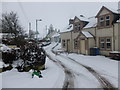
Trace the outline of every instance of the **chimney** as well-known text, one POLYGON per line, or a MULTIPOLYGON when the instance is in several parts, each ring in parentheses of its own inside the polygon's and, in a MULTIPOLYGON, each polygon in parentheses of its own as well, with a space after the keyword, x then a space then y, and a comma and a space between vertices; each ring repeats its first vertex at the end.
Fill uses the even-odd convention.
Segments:
POLYGON ((120 15, 120 0, 118 3, 118 12, 120 15))
POLYGON ((69 24, 73 24, 73 19, 69 19, 69 24))

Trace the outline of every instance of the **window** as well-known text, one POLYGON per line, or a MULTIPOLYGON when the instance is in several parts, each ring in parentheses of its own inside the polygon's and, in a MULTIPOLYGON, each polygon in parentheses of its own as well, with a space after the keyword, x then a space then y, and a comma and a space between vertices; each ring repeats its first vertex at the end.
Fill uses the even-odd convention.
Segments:
POLYGON ((81 28, 80 24, 75 24, 74 27, 76 31, 77 29, 77 31, 81 29, 81 28))
POLYGON ((106 39, 102 38, 100 40, 100 47, 101 49, 105 49, 105 40, 106 39))
POLYGON ((111 25, 110 20, 111 16, 110 18, 110 15, 102 15, 104 16, 100 16, 98 19, 99 28, 100 27, 107 27, 111 25))
POLYGON ((74 39, 74 48, 76 49, 78 47, 78 43, 77 39, 74 39))
POLYGON ((110 50, 111 48, 111 38, 105 38, 107 37, 103 38, 100 38, 100 49, 110 50))
POLYGON ((65 47, 66 45, 66 44, 65 40, 62 40, 62 46, 65 47))
POLYGON ((75 30, 77 30, 77 25, 75 25, 75 30))
POLYGON ((111 40, 112 39, 108 38, 106 40, 106 47, 107 49, 111 49, 111 40))
POLYGON ((99 22, 100 22, 100 26, 104 26, 104 17, 100 17, 99 22))
POLYGON ((110 24, 110 16, 106 16, 106 26, 109 26, 110 24))

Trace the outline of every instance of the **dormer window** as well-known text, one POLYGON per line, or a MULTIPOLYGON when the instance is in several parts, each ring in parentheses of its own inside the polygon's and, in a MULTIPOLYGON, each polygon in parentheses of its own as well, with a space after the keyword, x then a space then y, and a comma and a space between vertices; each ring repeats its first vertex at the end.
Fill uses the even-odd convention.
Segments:
POLYGON ((77 25, 75 25, 75 30, 77 30, 77 25))
POLYGON ((111 25, 110 22, 110 15, 104 15, 100 17, 99 18, 99 27, 109 27, 111 25))
POLYGON ((75 30, 78 31, 81 29, 81 25, 79 24, 75 24, 74 27, 75 30))
POLYGON ((99 22, 100 22, 100 26, 104 26, 104 17, 100 17, 99 22))
POLYGON ((106 26, 109 26, 110 24, 110 16, 106 16, 106 26))

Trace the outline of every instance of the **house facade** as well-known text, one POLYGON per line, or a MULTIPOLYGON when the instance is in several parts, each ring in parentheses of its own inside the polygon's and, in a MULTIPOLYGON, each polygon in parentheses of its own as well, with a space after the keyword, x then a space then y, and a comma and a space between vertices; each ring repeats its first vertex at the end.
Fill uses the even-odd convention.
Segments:
POLYGON ((69 25, 65 28, 65 32, 61 32, 61 42, 62 47, 65 51, 78 53, 88 55, 90 54, 90 48, 95 48, 95 47, 99 48, 100 54, 102 55, 106 55, 108 56, 110 51, 120 51, 120 21, 119 23, 120 14, 116 11, 104 6, 100 9, 100 10, 96 16, 88 18, 86 18, 82 15, 78 16, 76 16, 72 19, 69 20, 69 25))
POLYGON ((104 55, 109 55, 109 52, 112 51, 120 51, 120 45, 119 47, 120 43, 119 41, 120 37, 120 23, 118 21, 120 17, 120 13, 119 15, 118 12, 110 9, 103 6, 96 16, 97 20, 96 39, 97 47, 101 48, 100 49, 100 53, 104 55))

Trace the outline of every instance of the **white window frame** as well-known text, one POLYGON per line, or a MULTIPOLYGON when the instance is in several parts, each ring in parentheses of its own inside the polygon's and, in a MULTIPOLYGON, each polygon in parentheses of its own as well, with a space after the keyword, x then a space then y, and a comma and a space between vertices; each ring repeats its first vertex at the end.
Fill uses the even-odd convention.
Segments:
POLYGON ((63 48, 66 47, 66 41, 64 40, 62 40, 62 44, 63 48))
POLYGON ((76 31, 77 29, 77 24, 74 25, 75 29, 76 31))
POLYGON ((103 16, 99 18, 99 22, 101 28, 102 27, 104 26, 104 17, 103 16), (103 18, 103 20, 100 19, 103 18), (103 23, 103 25, 100 24, 103 23))
POLYGON ((111 39, 110 37, 101 37, 100 40, 100 49, 107 50, 111 50, 112 46, 111 39), (102 43, 104 47, 103 49, 101 45, 102 45, 102 43), (110 44, 110 47, 108 47, 108 44, 110 44), (108 38, 109 40, 110 41, 107 40, 108 38))
POLYGON ((105 17, 105 26, 111 26, 110 25, 110 15, 108 15, 105 17), (106 22, 109 21, 109 25, 107 25, 107 23, 106 22), (109 16, 109 19, 106 18, 109 16))
POLYGON ((105 48, 105 38, 100 38, 100 49, 106 49, 105 48), (104 48, 101 47, 101 44, 104 44, 103 47, 104 45, 104 48), (102 41, 103 39, 104 41, 102 41))
POLYGON ((111 38, 106 38, 106 49, 111 49, 111 38), (110 47, 108 48, 107 44, 110 44, 110 47), (107 41, 107 39, 110 39, 110 41, 107 41))

